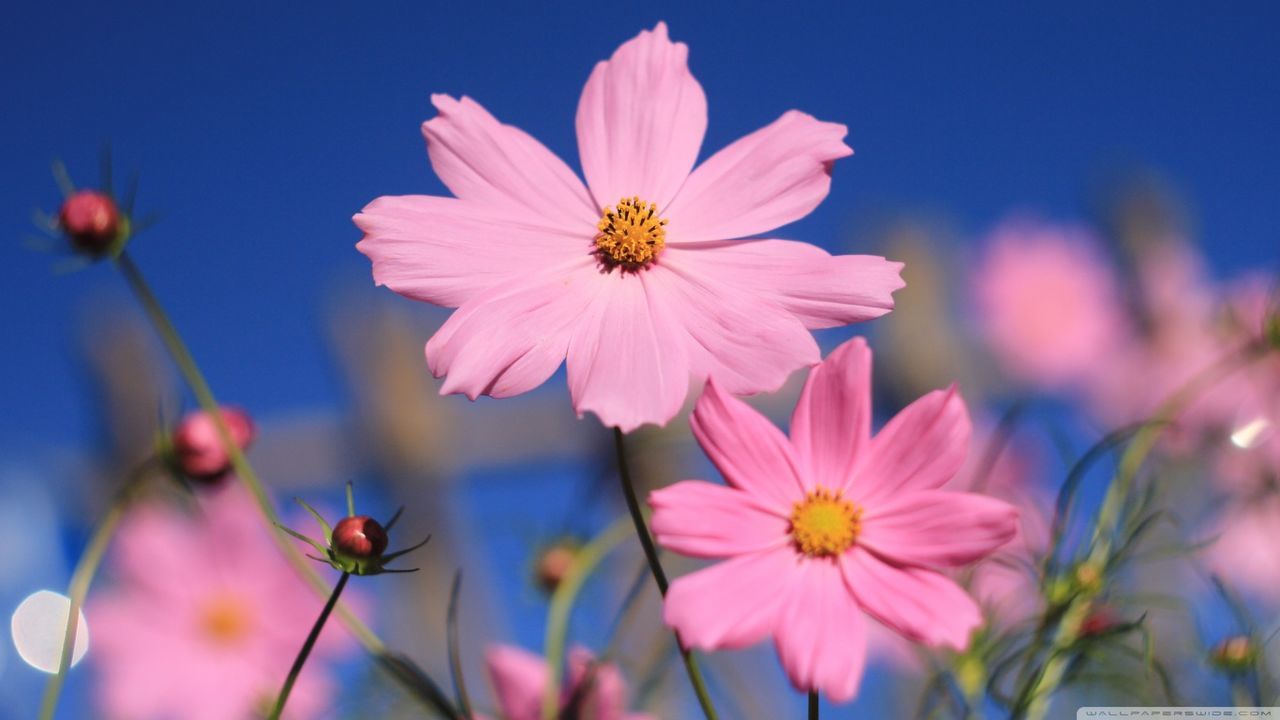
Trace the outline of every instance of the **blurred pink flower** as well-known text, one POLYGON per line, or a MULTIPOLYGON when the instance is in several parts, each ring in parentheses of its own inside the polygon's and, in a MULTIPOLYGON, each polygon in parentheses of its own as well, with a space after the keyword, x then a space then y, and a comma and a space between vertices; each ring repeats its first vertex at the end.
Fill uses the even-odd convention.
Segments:
POLYGON ((1021 380, 1040 387, 1054 389, 1077 382, 1122 338, 1125 329, 1123 301, 1115 274, 1092 235, 1083 229, 1018 220, 1005 222, 992 233, 972 281, 981 329, 1001 363, 1021 380))
MULTIPOLYGON (((549 667, 543 658, 514 646, 496 645, 486 651, 486 662, 503 720, 540 720, 542 699, 550 679, 549 667)), ((610 663, 598 663, 592 669, 593 656, 586 648, 576 647, 569 651, 567 681, 562 693, 562 707, 572 700, 579 703, 580 717, 602 720, 654 720, 651 714, 626 712, 626 684, 616 666, 610 663), (590 670, 590 684, 583 686, 590 670), (575 693, 581 693, 581 698, 575 698, 575 693)))
POLYGON ((872 438, 870 398, 871 351, 859 337, 841 346, 811 372, 792 418, 790 439, 754 410, 710 381, 690 420, 700 445, 726 478, 729 487, 690 479, 652 493, 652 528, 661 545, 687 555, 728 560, 675 580, 665 601, 664 618, 689 646, 703 649, 740 648, 772 636, 786 672, 798 690, 820 690, 839 703, 855 697, 865 663, 867 636, 864 612, 914 641, 963 649, 982 620, 977 603, 939 569, 973 563, 1008 542, 1016 532, 1017 510, 1006 502, 975 494, 940 490, 960 469, 969 450, 970 424, 965 404, 953 388, 928 394, 907 407, 872 438))
POLYGON ((827 196, 833 162, 852 153, 843 141, 847 128, 793 110, 694 167, 708 121, 705 94, 687 67, 687 45, 671 42, 664 23, 627 42, 592 71, 579 102, 576 126, 586 185, 553 153, 521 130, 501 123, 470 97, 432 96, 439 115, 422 126, 433 168, 455 197, 378 197, 353 219, 365 236, 356 247, 372 260, 374 281, 410 298, 458 309, 426 345, 427 365, 445 381, 441 392, 508 397, 535 389, 565 363, 574 409, 626 431, 647 423, 664 424, 682 407, 691 381, 711 376, 730 393, 747 394, 777 389, 793 370, 816 363, 821 355, 809 331, 878 317, 893 308, 892 292, 902 287, 900 265, 874 256, 833 256, 813 245, 778 239, 748 239, 805 217, 827 196))
POLYGON ((1273 603, 1280 599, 1280 553, 1276 549, 1275 539, 1280 523, 1280 495, 1272 494, 1235 503, 1222 516, 1210 536, 1217 539, 1205 550, 1204 559, 1207 566, 1222 577, 1231 585, 1251 595, 1273 603))
MULTIPOLYGON (((172 435, 173 460, 179 472, 192 479, 208 482, 218 482, 231 471, 232 461, 222 441, 213 417, 200 409, 184 416, 172 435)), ((244 411, 230 407, 221 407, 220 411, 232 439, 241 449, 248 448, 255 436, 255 428, 251 419, 244 411)))
MULTIPOLYGON (((287 564, 269 536, 253 501, 241 487, 232 483, 200 498, 199 513, 187 515, 172 507, 155 504, 136 507, 121 527, 112 554, 119 583, 89 599, 88 614, 94 633, 94 665, 100 677, 96 696, 104 717, 138 720, 222 720, 253 717, 276 696, 323 603, 287 564)), ((350 638, 336 621, 328 625, 291 694, 285 717, 298 719, 324 717, 334 689, 327 663, 354 646, 350 638)))

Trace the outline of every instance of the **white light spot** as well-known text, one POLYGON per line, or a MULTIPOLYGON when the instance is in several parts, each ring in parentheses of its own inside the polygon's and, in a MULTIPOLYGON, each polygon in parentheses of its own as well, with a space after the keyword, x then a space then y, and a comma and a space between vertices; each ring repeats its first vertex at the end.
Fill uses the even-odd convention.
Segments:
MULTIPOLYGON (((12 617, 11 630, 15 647, 20 657, 31 666, 47 673, 53 673, 57 671, 63 646, 70 601, 66 596, 49 590, 40 590, 30 595, 19 604, 12 617)), ((71 667, 75 666, 88 650, 89 641, 87 624, 82 610, 78 615, 78 623, 71 667)))
POLYGON ((1232 444, 1241 449, 1248 449, 1256 446, 1263 437, 1268 434, 1271 424, 1266 417, 1257 417, 1235 430, 1230 437, 1232 444))

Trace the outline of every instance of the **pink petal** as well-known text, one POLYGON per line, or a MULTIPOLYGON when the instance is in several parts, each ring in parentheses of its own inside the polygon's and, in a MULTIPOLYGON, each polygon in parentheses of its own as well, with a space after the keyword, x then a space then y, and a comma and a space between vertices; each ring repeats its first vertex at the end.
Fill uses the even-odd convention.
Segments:
POLYGON ((433 168, 442 181, 456 197, 488 207, 512 221, 576 234, 584 232, 590 235, 600 213, 583 184, 568 166, 539 142, 517 128, 501 124, 478 103, 467 97, 457 100, 446 95, 436 94, 431 97, 440 115, 423 123, 422 129, 433 168))
POLYGON ((502 714, 508 720, 540 720, 542 697, 550 678, 549 668, 543 658, 515 646, 497 645, 488 649, 485 654, 486 664, 502 714))
POLYGON ((664 298, 650 287, 647 281, 651 273, 629 274, 615 272, 598 275, 605 287, 583 314, 568 346, 568 381, 575 410, 580 414, 593 411, 604 424, 628 432, 645 423, 663 425, 679 411, 688 392, 690 372, 679 322, 667 309, 664 298))
POLYGON ((650 269, 645 276, 650 285, 661 290, 673 309, 672 317, 684 328, 692 372, 696 378, 713 378, 726 391, 740 396, 777 390, 794 370, 820 361, 820 352, 811 335, 795 317, 766 296, 735 286, 733 278, 722 273, 699 271, 679 263, 688 253, 676 257, 664 258, 662 265, 650 269))
POLYGON ((685 245, 669 244, 664 253, 665 260, 706 273, 713 273, 734 285, 770 299, 795 316, 809 329, 835 327, 876 318, 890 311, 895 304, 891 293, 904 287, 900 274, 903 264, 868 255, 831 255, 821 248, 807 243, 771 239, 724 243, 685 245))
POLYGON ((971 422, 964 402, 954 386, 945 391, 934 391, 916 400, 890 420, 871 441, 863 463, 856 474, 849 489, 853 498, 870 506, 882 498, 906 491, 936 489, 952 479, 960 469, 968 453, 971 430, 971 422))
POLYGON ((383 196, 371 202, 353 221, 366 234, 356 247, 372 260, 374 281, 407 297, 447 307, 457 307, 483 291, 586 254, 591 246, 592 228, 584 224, 576 237, 560 230, 550 230, 503 216, 508 210, 451 198, 424 196, 383 196))
POLYGON ((991 497, 972 493, 925 490, 898 494, 866 507, 858 542, 882 557, 897 563, 926 566, 959 566, 981 559, 1012 540, 1018 529, 1018 510, 1013 505, 991 497))
POLYGON ((663 618, 667 625, 675 629, 686 647, 708 650, 744 648, 762 640, 772 632, 785 594, 778 591, 796 572, 797 555, 789 548, 739 556, 679 578, 672 583, 664 601, 663 618))
POLYGON ((455 312, 426 345, 427 363, 435 377, 446 377, 441 393, 463 393, 473 400, 483 394, 506 398, 533 389, 553 374, 565 357, 574 330, 581 314, 601 290, 602 280, 590 259, 584 257, 580 262, 568 267, 536 274, 523 281, 495 287, 473 297, 455 312))
POLYGON ((707 482, 688 480, 655 491, 649 495, 649 504, 654 510, 650 526, 659 543, 670 550, 693 557, 714 558, 757 552, 784 546, 788 537, 788 519, 760 503, 744 491, 707 482))
POLYGON ((583 170, 595 201, 596 214, 624 197, 636 196, 665 208, 693 168, 707 125, 707 107, 704 92, 687 67, 688 46, 669 41, 666 24, 659 22, 653 31, 644 31, 617 49, 611 59, 597 64, 585 85, 577 111, 576 127, 583 170))
POLYGON ((819 121, 803 112, 787 111, 771 124, 740 139, 709 158, 693 172, 665 213, 670 222, 668 233, 672 243, 695 243, 740 238, 766 232, 806 216, 826 197, 830 186, 830 172, 834 160, 851 155, 853 151, 842 141, 848 131, 844 125, 819 121))
POLYGON ((946 645, 960 651, 968 645, 971 632, 983 624, 980 609, 970 596, 955 582, 938 572, 926 569, 891 565, 859 547, 841 556, 840 561, 846 584, 864 610, 880 621, 912 640, 935 646, 946 645))
POLYGON ((798 576, 793 576, 786 591, 787 601, 779 614, 775 633, 775 643, 782 664, 795 688, 802 691, 819 690, 834 702, 848 702, 856 696, 865 665, 867 646, 866 622, 861 609, 843 582, 839 567, 833 561, 805 559, 800 562, 798 576))
POLYGON ((747 493, 758 503, 776 513, 789 516, 793 504, 803 498, 803 485, 793 449, 786 437, 766 418, 741 400, 725 393, 713 379, 707 385, 690 418, 691 429, 699 444, 730 485, 747 493))
POLYGON ((622 720, 626 709, 626 685, 616 665, 605 662, 596 663, 592 669, 595 656, 588 650, 581 647, 573 647, 568 654, 568 680, 566 701, 580 691, 586 693, 579 706, 579 717, 588 718, 595 720, 622 720), (590 684, 585 691, 579 690, 582 683, 588 680, 587 672, 591 669, 590 684))
POLYGON ((812 483, 829 488, 844 488, 852 476, 856 461, 870 440, 871 408, 871 368, 872 354, 864 339, 859 337, 846 342, 834 351, 820 364, 811 370, 791 419, 791 440, 799 457, 807 464, 808 472, 806 476, 812 483))

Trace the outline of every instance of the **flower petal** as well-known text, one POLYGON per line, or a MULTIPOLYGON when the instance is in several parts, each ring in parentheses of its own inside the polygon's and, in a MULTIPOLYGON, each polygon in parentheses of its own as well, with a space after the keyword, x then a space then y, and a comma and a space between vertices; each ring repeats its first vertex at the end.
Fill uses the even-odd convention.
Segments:
POLYGON ((841 345, 820 364, 811 370, 792 416, 790 432, 792 444, 809 471, 806 475, 814 484, 830 488, 844 488, 852 476, 856 462, 870 440, 871 408, 871 374, 872 354, 864 338, 857 337, 841 345))
POLYGON ((766 550, 784 546, 788 536, 788 521, 786 517, 762 505, 745 491, 701 481, 685 480, 650 493, 649 502, 654 511, 650 526, 659 543, 670 550, 694 557, 718 558, 766 550))
POLYGON ((733 394, 746 395, 777 390, 794 370, 819 362, 821 355, 811 335, 795 317, 766 297, 737 287, 728 279, 692 269, 681 262, 688 253, 666 257, 661 265, 651 268, 646 277, 653 286, 659 287, 673 310, 672 316, 684 327, 692 372, 696 378, 714 378, 723 389, 733 394))
POLYGON ((867 651, 867 629, 863 612, 843 581, 837 563, 823 560, 801 560, 798 577, 792 577, 786 592, 787 600, 779 615, 775 632, 775 644, 782 664, 795 688, 801 691, 819 690, 835 703, 848 702, 856 696, 864 669, 867 651))
POLYGON ((890 420, 870 442, 866 458, 855 474, 848 492, 856 500, 871 506, 881 498, 890 497, 899 492, 936 489, 952 479, 962 467, 969 449, 971 430, 971 422, 964 402, 954 385, 945 391, 934 391, 916 400, 890 420))
POLYGON ((894 306, 893 292, 905 286, 901 278, 902 264, 871 255, 831 255, 817 246, 795 241, 767 239, 714 244, 668 245, 663 254, 674 261, 773 300, 811 329, 834 327, 869 320, 888 313, 894 306))
POLYGON ((836 159, 852 155, 852 150, 842 141, 848 131, 844 125, 820 121, 804 113, 792 109, 771 124, 740 139, 718 152, 695 169, 665 213, 670 222, 668 233, 671 243, 693 243, 735 239, 766 232, 806 216, 825 198, 829 190, 831 168, 836 159))
POLYGON ((426 196, 378 197, 353 218, 365 235, 356 247, 372 260, 374 281, 410 298, 448 307, 458 307, 482 291, 587 253, 591 243, 589 226, 578 236, 504 219, 485 205, 450 198, 426 196))
POLYGON ((666 24, 659 22, 653 31, 644 31, 617 49, 610 60, 598 63, 586 83, 577 110, 576 127, 583 170, 594 199, 596 213, 624 197, 636 196, 665 208, 692 170, 707 126, 707 104, 702 88, 687 67, 688 46, 669 41, 666 24))
POLYGON ((648 288, 647 275, 616 272, 597 273, 604 290, 583 314, 568 346, 568 380, 575 409, 580 415, 588 411, 594 412, 604 424, 628 432, 645 423, 663 425, 679 411, 688 393, 690 370, 678 322, 667 313, 662 297, 648 288))
POLYGON ((600 213, 582 183, 568 166, 543 145, 518 128, 500 123, 478 103, 467 97, 457 99, 437 93, 431 99, 440 114, 422 125, 432 166, 442 181, 457 198, 487 206, 497 214, 519 223, 590 235, 600 213))
POLYGON ((580 263, 539 274, 522 282, 492 288, 474 296, 454 313, 426 345, 427 362, 434 376, 447 378, 441 389, 442 394, 462 392, 472 400, 483 394, 499 397, 509 397, 533 389, 550 377, 565 358, 572 334, 583 311, 600 291, 602 283, 589 259, 584 258, 580 263))
POLYGON ((691 429, 700 446, 730 485, 744 491, 756 501, 773 512, 789 516, 793 504, 803 497, 803 486, 794 452, 787 438, 765 417, 741 400, 723 391, 713 379, 708 382, 690 418, 691 429))
POLYGON ((539 720, 541 716, 541 702, 550 674, 545 659, 515 646, 497 645, 488 649, 485 654, 486 664, 503 717, 509 720, 539 720))
POLYGON ((924 566, 959 566, 981 559, 1012 540, 1018 529, 1018 510, 1013 505, 994 498, 973 493, 925 490, 898 494, 866 508, 858 542, 883 557, 897 563, 924 566))
POLYGON ((626 685, 617 666, 608 662, 597 662, 594 654, 582 646, 575 646, 568 652, 567 701, 578 693, 584 694, 579 703, 577 716, 597 720, 623 720, 626 709, 626 685), (589 685, 583 688, 582 684, 588 681, 589 685))
POLYGON ((856 548, 840 557, 845 583, 863 609, 880 621, 912 640, 935 646, 946 645, 960 651, 968 645, 971 633, 982 624, 981 611, 972 598, 955 582, 938 572, 920 568, 895 566, 887 563, 862 548, 856 548))
POLYGON ((675 630, 686 647, 708 650, 744 648, 762 640, 773 631, 784 594, 777 588, 789 581, 796 570, 797 555, 789 548, 771 551, 738 556, 676 579, 671 585, 664 601, 663 621, 675 630))

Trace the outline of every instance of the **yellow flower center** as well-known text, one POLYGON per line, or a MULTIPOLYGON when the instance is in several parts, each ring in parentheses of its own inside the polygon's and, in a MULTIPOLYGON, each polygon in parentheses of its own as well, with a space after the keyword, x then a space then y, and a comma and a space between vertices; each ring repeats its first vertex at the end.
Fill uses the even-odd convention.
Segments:
POLYGON ((597 252, 606 265, 617 266, 630 270, 637 270, 653 262, 665 246, 665 227, 667 220, 658 216, 656 204, 642 201, 637 197, 621 199, 615 207, 606 207, 598 224, 599 233, 594 241, 597 252))
POLYGON ((861 528, 862 508, 842 497, 839 491, 833 492, 824 488, 819 488, 807 494, 804 500, 795 504, 790 517, 790 532, 797 548, 810 557, 832 557, 840 554, 854 545, 861 528))
POLYGON ((229 595, 221 595, 213 598, 204 605, 199 616, 200 629, 206 638, 217 644, 232 644, 242 639, 250 633, 252 626, 252 611, 240 598, 229 595))

